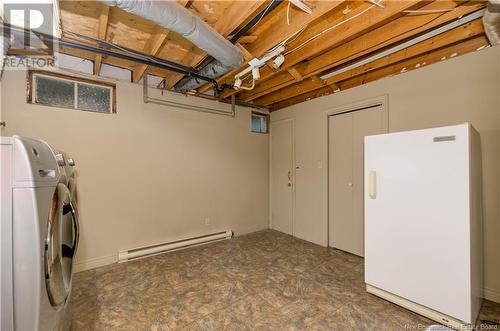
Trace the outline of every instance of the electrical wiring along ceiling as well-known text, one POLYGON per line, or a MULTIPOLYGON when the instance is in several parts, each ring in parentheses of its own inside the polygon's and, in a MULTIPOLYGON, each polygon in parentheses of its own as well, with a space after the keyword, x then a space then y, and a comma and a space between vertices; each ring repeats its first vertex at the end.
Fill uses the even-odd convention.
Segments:
MULTIPOLYGON (((480 19, 440 34, 404 56, 397 53, 368 67, 357 68, 341 76, 338 81, 324 80, 319 77, 328 73, 376 54, 385 48, 394 46, 470 14, 486 8, 487 2, 423 1, 322 1, 318 0, 302 1, 310 11, 297 5, 297 1, 281 1, 270 14, 258 20, 254 26, 238 39, 236 46, 245 54, 245 63, 239 68, 230 71, 217 78, 218 84, 241 87, 236 89, 226 88, 220 96, 230 98, 233 94, 238 99, 278 109, 319 96, 359 85, 394 73, 398 64, 404 62, 413 70, 435 62, 433 54, 446 50, 449 54, 439 57, 449 59, 452 53, 457 56, 485 48, 489 45, 480 19), (421 57, 428 57, 430 61, 422 61, 421 57)), ((196 69, 208 55, 175 32, 166 30, 147 20, 114 7, 108 7, 98 2, 62 0, 60 4, 62 29, 110 43, 196 69)), ((270 5, 269 1, 194 1, 177 1, 203 20, 222 36, 229 40, 245 23, 258 16, 270 5)), ((61 52, 91 60, 98 66, 102 63, 129 69, 133 72, 133 81, 139 81, 145 72, 165 79, 165 88, 172 89, 185 75, 141 64, 62 47, 61 52)), ((197 93, 205 93, 211 89, 210 83, 197 87, 197 93)))

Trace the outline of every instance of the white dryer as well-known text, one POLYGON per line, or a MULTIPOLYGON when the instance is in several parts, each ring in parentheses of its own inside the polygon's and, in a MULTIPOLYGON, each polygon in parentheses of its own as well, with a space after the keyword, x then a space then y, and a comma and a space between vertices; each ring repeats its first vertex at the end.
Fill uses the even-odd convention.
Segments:
POLYGON ((0 310, 0 330, 69 330, 71 321, 69 317, 73 259, 78 245, 78 220, 69 189, 66 185, 67 178, 62 174, 53 150, 46 142, 20 137, 1 137, 1 197, 0 250, 1 267, 0 276, 1 295, 0 310))

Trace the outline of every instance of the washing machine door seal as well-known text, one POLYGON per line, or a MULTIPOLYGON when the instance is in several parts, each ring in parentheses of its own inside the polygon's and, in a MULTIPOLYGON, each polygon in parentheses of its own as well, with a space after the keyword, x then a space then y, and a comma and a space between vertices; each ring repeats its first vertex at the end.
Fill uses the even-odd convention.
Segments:
POLYGON ((70 294, 73 262, 77 247, 79 234, 78 221, 76 212, 72 202, 70 193, 68 189, 64 184, 60 183, 57 187, 54 194, 49 211, 49 218, 47 224, 47 233, 45 241, 44 261, 45 279, 49 301, 54 308, 59 309, 64 305, 70 294))

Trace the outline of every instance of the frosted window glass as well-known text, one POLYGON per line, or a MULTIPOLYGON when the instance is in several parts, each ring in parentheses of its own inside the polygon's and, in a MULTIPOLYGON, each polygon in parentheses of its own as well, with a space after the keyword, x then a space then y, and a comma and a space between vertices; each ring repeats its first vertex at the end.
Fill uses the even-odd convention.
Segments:
POLYGON ((77 108, 81 109, 97 111, 98 112, 111 113, 111 89, 98 86, 83 84, 78 83, 78 89, 77 108))
POLYGON ((75 100, 74 92, 74 82, 64 80, 56 79, 44 76, 35 76, 36 82, 36 98, 35 103, 53 106, 70 108, 74 108, 74 98, 75 100))

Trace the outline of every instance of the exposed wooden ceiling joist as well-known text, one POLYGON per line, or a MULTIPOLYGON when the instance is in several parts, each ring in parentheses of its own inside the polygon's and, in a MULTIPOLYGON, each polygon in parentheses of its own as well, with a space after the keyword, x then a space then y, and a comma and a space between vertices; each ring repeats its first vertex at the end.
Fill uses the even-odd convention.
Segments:
MULTIPOLYGON (((102 40, 106 40, 107 28, 109 19, 110 7, 106 6, 102 6, 102 7, 99 18, 99 23, 97 33, 97 38, 102 40)), ((100 72, 102 63, 102 55, 99 54, 95 56, 94 65, 94 74, 99 76, 100 72)))
MULTIPOLYGON (((327 1, 317 0, 312 3, 314 10, 311 15, 296 9, 292 9, 290 17, 291 24, 289 26, 286 22, 286 7, 279 6, 276 10, 278 13, 272 17, 263 19, 262 26, 258 30, 254 32, 259 38, 253 43, 246 46, 247 50, 255 57, 259 57, 273 47, 281 42, 285 39, 332 10, 340 5, 343 1, 327 1), (281 11, 277 10, 281 7, 281 11)), ((234 78, 234 75, 242 69, 234 69, 217 80, 221 84, 225 83, 230 84, 234 78)), ((198 91, 202 93, 212 87, 208 84, 201 87, 198 91)))
MULTIPOLYGON (((169 31, 166 30, 158 26, 153 33, 151 37, 148 41, 144 50, 144 53, 152 55, 157 56, 163 44, 167 38, 169 31)), ((132 78, 135 83, 139 82, 142 77, 147 70, 148 66, 144 64, 136 64, 136 65, 133 71, 132 78)))
MULTIPOLYGON (((358 9, 358 11, 353 11, 331 24, 330 29, 302 47, 286 56, 283 64, 281 70, 285 70, 309 58, 322 53, 330 48, 334 47, 364 33, 369 30, 374 29, 393 19, 403 15, 402 11, 408 9, 424 5, 422 1, 411 0, 407 1, 389 1, 385 3, 383 8, 372 4, 358 9), (345 24, 340 23, 345 20, 345 24)), ((261 70, 261 79, 258 83, 257 86, 265 80, 269 79, 277 73, 268 67, 261 70)), ((225 93, 223 97, 229 96, 237 92, 233 90, 225 93)), ((294 44, 290 47, 294 48, 294 44)))
MULTIPOLYGON (((465 25, 421 43, 322 81, 318 76, 357 62, 484 7, 485 1, 465 1, 443 0, 438 1, 394 0, 382 0, 383 7, 374 6, 371 1, 335 1, 307 0, 308 4, 313 8, 313 14, 309 15, 294 6, 290 6, 290 25, 286 22, 288 1, 280 5, 241 38, 238 45, 244 53, 246 61, 255 57, 259 57, 297 31, 307 27, 287 43, 285 61, 277 72, 269 63, 261 69, 261 78, 252 91, 226 90, 222 96, 227 97, 237 93, 237 98, 278 109, 322 95, 332 93, 339 88, 343 90, 395 73, 401 64, 424 58, 427 65, 431 63, 436 55, 454 49, 460 54, 485 41, 479 20, 465 25), (425 13, 405 13, 406 9, 423 9, 425 13)), ((114 8, 110 9, 96 1, 62 1, 60 3, 63 30, 97 38, 181 64, 196 67, 206 58, 206 54, 190 42, 174 32, 169 32, 144 19, 114 8)), ((179 0, 178 2, 203 19, 223 36, 228 38, 270 3, 270 0, 228 2, 215 0, 179 0)), ((103 62, 133 70, 133 81, 137 83, 146 72, 167 78, 166 88, 172 87, 184 76, 154 67, 62 47, 62 52, 92 60, 97 74, 103 62)), ((234 75, 243 69, 246 65, 219 78, 219 83, 233 83, 234 75)), ((207 85, 198 90, 204 92, 211 86, 207 85)), ((65 38, 71 37, 64 33, 65 38)))
MULTIPOLYGON (((472 52, 489 45, 488 41, 484 35, 480 35, 459 43, 448 46, 435 51, 399 62, 346 80, 341 82, 337 83, 339 89, 344 90, 368 83, 382 78, 406 72, 454 57, 466 54, 472 52)), ((333 93, 332 88, 328 86, 308 92, 273 104, 272 109, 276 110, 291 106, 296 104, 333 93)))
MULTIPOLYGON (((454 1, 436 1, 422 8, 424 10, 439 10, 454 9, 453 11, 442 13, 412 16, 405 16, 392 21, 385 25, 364 34, 359 37, 332 49, 308 61, 297 64, 293 68, 301 75, 306 78, 316 75, 324 71, 349 62, 361 57, 365 55, 401 41, 405 39, 454 20, 462 16, 478 10, 484 7, 484 4, 479 2, 459 5, 454 1)), ((286 87, 294 83, 294 79, 287 72, 281 71, 266 81, 260 82, 254 90, 241 93, 240 98, 247 101, 253 100, 286 87)))
POLYGON ((357 68, 334 76, 329 78, 324 81, 318 81, 314 79, 315 76, 300 83, 291 85, 288 87, 266 95, 255 100, 258 104, 267 105, 278 102, 309 91, 323 87, 323 85, 328 85, 335 84, 342 81, 404 60, 425 53, 450 45, 457 43, 482 34, 484 32, 481 20, 479 19, 472 22, 456 28, 446 33, 437 36, 395 53, 357 68))
MULTIPOLYGON (((265 2, 265 0, 258 0, 254 1, 235 1, 232 6, 228 7, 222 18, 213 26, 214 30, 218 32, 227 39, 234 30, 250 18, 254 16, 256 12, 260 9, 265 2)), ((168 73, 165 77, 167 89, 170 89, 185 76, 177 73, 168 73)), ((190 54, 186 54, 186 65, 196 67, 206 58, 206 54, 200 54, 194 57, 190 54)))

